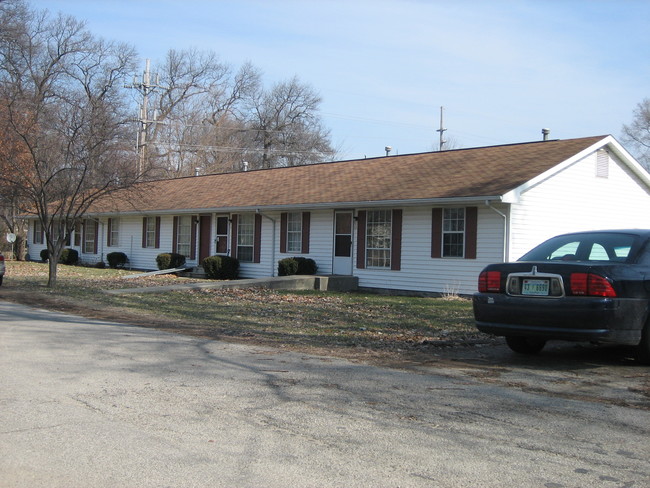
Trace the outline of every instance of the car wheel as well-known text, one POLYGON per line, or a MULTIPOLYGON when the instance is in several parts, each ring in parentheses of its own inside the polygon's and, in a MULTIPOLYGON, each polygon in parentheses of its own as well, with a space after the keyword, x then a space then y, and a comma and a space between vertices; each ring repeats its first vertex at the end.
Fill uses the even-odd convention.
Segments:
POLYGON ((521 354, 537 354, 543 349, 546 343, 546 340, 540 339, 516 336, 506 336, 506 342, 510 349, 521 354))
POLYGON ((646 365, 650 365, 650 318, 646 323, 643 329, 641 339, 639 343, 636 348, 636 358, 639 363, 646 365))
POLYGON ((3 277, 3 275, 0 275, 0 286, 2 285, 3 277))

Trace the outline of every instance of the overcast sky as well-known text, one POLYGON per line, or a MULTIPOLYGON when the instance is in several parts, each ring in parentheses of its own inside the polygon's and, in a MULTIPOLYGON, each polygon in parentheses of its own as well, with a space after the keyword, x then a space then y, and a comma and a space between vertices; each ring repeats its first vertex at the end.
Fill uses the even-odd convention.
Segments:
POLYGON ((98 36, 134 44, 143 59, 161 60, 169 49, 195 48, 215 51, 223 61, 238 67, 248 60, 263 71, 263 80, 269 84, 296 76, 322 95, 322 118, 331 131, 333 145, 339 149, 341 160, 385 155, 385 146, 392 146, 394 155, 437 150, 440 107, 444 105, 446 136, 457 147, 472 147, 540 140, 542 128, 551 128, 551 139, 611 134, 618 138, 623 124, 631 122, 635 106, 650 95, 650 0, 539 0, 535 1, 391 0, 32 0, 30 5, 72 15, 87 22, 88 28, 98 36))

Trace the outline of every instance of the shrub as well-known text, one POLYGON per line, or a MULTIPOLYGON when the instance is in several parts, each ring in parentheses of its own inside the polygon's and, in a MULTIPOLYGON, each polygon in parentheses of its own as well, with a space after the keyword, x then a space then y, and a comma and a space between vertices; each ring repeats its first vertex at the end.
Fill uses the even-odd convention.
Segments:
POLYGON ((49 253, 48 249, 44 249, 40 251, 40 257, 42 262, 44 262, 48 261, 49 257, 49 253))
POLYGON ((295 258, 291 257, 292 258, 287 258, 281 259, 278 263, 278 276, 286 276, 295 275, 298 270, 298 262, 295 258))
POLYGON ((157 265, 159 270, 162 270, 182 267, 185 264, 186 260, 185 256, 177 253, 160 253, 156 258, 157 265))
POLYGON ((214 256, 210 256, 204 259, 202 263, 203 268, 209 278, 214 279, 226 280, 231 279, 237 279, 240 265, 237 259, 227 256, 220 256, 216 255, 214 256))
POLYGON ((104 269, 106 267, 106 263, 104 261, 100 261, 95 263, 94 267, 100 269, 104 269))
POLYGON ((66 248, 61 253, 60 259, 60 263, 67 265, 76 265, 79 261, 79 255, 78 251, 74 249, 66 248))
POLYGON ((312 275, 316 274, 318 267, 316 263, 313 259, 309 258, 299 257, 295 258, 298 264, 298 268, 296 274, 301 275, 312 275))
POLYGON ((300 257, 292 257, 288 258, 284 258, 278 262, 278 276, 303 275, 311 275, 315 274, 318 268, 314 260, 310 258, 300 257))
POLYGON ((126 254, 122 252, 112 252, 106 255, 109 267, 114 269, 118 268, 122 268, 128 261, 126 254))

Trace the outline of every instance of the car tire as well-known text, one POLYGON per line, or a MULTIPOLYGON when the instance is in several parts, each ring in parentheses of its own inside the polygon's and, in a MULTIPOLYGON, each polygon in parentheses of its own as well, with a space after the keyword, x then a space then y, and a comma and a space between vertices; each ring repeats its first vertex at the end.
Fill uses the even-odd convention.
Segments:
POLYGON ((522 354, 531 355, 539 353, 544 347, 546 343, 546 340, 542 339, 514 336, 508 336, 505 338, 508 346, 512 351, 522 354))
POLYGON ((639 343, 636 347, 636 360, 640 363, 646 365, 650 365, 650 320, 649 318, 643 329, 641 339, 639 343))
POLYGON ((3 275, 0 275, 0 286, 2 285, 3 277, 3 275))

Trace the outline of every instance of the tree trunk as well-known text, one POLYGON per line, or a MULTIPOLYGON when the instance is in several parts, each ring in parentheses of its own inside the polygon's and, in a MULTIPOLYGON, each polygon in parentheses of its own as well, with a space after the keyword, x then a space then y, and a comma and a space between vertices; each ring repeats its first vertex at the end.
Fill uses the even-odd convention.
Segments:
POLYGON ((57 274, 58 260, 58 256, 50 254, 49 259, 49 276, 47 285, 49 288, 53 288, 56 286, 57 274))

